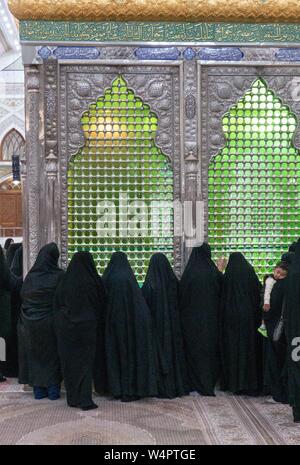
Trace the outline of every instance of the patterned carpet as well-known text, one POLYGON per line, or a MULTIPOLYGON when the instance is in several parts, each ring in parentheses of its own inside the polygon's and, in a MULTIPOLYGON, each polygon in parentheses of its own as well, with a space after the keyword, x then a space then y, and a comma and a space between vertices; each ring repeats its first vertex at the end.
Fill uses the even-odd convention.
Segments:
POLYGON ((45 399, 35 402, 30 391, 24 391, 22 386, 18 385, 14 379, 8 382, 0 384, 0 444, 18 444, 22 445, 33 444, 75 444, 82 445, 92 444, 115 445, 227 445, 265 445, 300 444, 300 424, 293 423, 291 410, 288 406, 275 403, 269 397, 253 398, 218 393, 216 398, 201 397, 196 394, 175 400, 148 399, 129 403, 123 403, 94 395, 94 399, 99 405, 98 409, 86 412, 66 407, 65 394, 58 402, 45 399))

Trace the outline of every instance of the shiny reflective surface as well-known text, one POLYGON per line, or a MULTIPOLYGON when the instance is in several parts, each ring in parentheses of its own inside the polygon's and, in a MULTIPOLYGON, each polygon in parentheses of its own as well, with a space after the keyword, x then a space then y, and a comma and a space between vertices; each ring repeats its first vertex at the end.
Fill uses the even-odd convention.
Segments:
POLYGON ((172 263, 173 253, 173 173, 168 159, 155 144, 155 137, 158 125, 158 117, 129 87, 123 77, 119 76, 112 82, 112 86, 82 115, 81 122, 85 137, 85 145, 73 158, 69 164, 68 173, 68 240, 69 260, 75 251, 88 250, 92 252, 99 271, 103 271, 112 253, 117 249, 126 252, 139 281, 143 280, 152 252, 164 251, 172 263))
POLYGON ((235 251, 242 251, 253 265, 260 276, 270 271, 283 252, 287 251, 289 244, 300 236, 300 157, 299 152, 293 145, 292 139, 298 123, 294 114, 267 87, 263 81, 258 79, 244 96, 223 118, 223 128, 227 141, 226 145, 220 153, 213 158, 209 166, 208 219, 208 229, 209 239, 216 257, 235 251))
POLYGON ((146 21, 216 21, 249 22, 257 23, 266 22, 298 22, 300 18, 300 2, 296 0, 193 0, 186 1, 180 0, 155 0, 151 1, 139 0, 51 0, 8 0, 10 11, 19 19, 66 20, 79 20, 103 21, 107 20, 120 21, 133 20, 146 21))

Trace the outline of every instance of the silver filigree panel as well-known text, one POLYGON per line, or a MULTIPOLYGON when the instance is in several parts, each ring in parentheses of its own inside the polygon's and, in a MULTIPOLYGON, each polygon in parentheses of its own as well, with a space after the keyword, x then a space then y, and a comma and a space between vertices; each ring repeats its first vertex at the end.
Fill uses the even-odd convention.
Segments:
MULTIPOLYGON (((27 137, 28 145, 27 154, 26 209, 30 216, 24 229, 25 239, 28 243, 28 265, 32 263, 44 236, 39 230, 40 216, 42 225, 46 230, 53 219, 45 218, 39 209, 46 210, 45 190, 40 187, 48 180, 52 180, 52 170, 49 166, 57 156, 58 161, 57 204, 61 212, 56 214, 55 205, 52 214, 56 216, 55 233, 62 252, 62 264, 66 265, 67 257, 67 168, 69 159, 85 143, 80 121, 82 113, 109 87, 116 76, 121 73, 135 93, 148 103, 160 120, 156 142, 173 163, 175 199, 195 201, 204 199, 205 209, 204 229, 207 234, 207 177, 209 160, 224 146, 225 141, 222 129, 222 117, 244 94, 258 77, 263 78, 267 84, 296 115, 300 118, 300 65, 293 63, 280 65, 276 59, 277 47, 240 47, 244 57, 239 63, 209 62, 199 61, 199 54, 203 47, 194 45, 186 52, 186 46, 177 46, 180 53, 179 61, 164 61, 158 60, 139 61, 135 54, 136 46, 102 46, 97 61, 83 62, 72 60, 61 62, 45 55, 43 65, 28 67, 26 74, 27 90, 26 103, 27 137), (48 166, 48 178, 44 172, 48 166), (43 112, 39 107, 43 102, 43 112), (47 157, 47 163, 42 159, 47 157)), ((175 239, 175 270, 180 274, 183 254, 183 243, 186 237, 175 239)), ((294 140, 295 146, 300 147, 300 131, 298 127, 294 140)), ((50 47, 50 56, 54 48, 50 47)))
MULTIPOLYGON (((208 185, 208 169, 211 158, 215 155, 223 148, 225 141, 222 126, 222 117, 244 94, 250 88, 252 83, 258 78, 262 78, 273 92, 281 99, 283 103, 288 105, 295 114, 299 121, 300 117, 300 66, 236 66, 199 66, 201 69, 201 80, 200 84, 201 90, 199 97, 201 103, 200 108, 200 118, 201 132, 200 136, 201 158, 202 195, 205 205, 204 209, 205 235, 207 238, 207 226, 208 214, 207 207, 208 185)), ((300 148, 300 130, 299 126, 294 138, 294 143, 296 147, 300 148)))
MULTIPOLYGON (((84 137, 80 120, 83 112, 87 110, 89 104, 96 101, 99 96, 103 95, 105 89, 110 87, 112 82, 118 74, 122 75, 135 93, 145 101, 158 116, 159 120, 159 127, 157 132, 156 143, 171 160, 174 174, 174 199, 180 199, 180 174, 181 170, 180 129, 180 66, 166 66, 116 65, 112 66, 106 65, 77 65, 61 65, 59 71, 60 93, 59 98, 60 106, 59 110, 60 144, 59 158, 60 166, 61 224, 61 240, 62 262, 64 266, 67 262, 67 171, 68 161, 73 154, 77 153, 78 149, 84 145, 84 137)), ((181 266, 181 254, 175 246, 175 269, 180 272, 181 266)))

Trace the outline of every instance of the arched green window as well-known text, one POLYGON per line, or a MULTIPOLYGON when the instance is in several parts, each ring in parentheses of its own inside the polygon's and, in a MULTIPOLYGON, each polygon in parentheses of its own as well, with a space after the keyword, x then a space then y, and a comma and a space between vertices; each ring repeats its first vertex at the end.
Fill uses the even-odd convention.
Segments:
POLYGON ((299 150, 294 147, 292 139, 297 125, 296 117, 267 86, 263 79, 258 79, 240 100, 222 117, 223 127, 226 138, 226 146, 210 161, 208 177, 208 231, 209 241, 213 248, 215 258, 236 251, 243 252, 253 265, 260 276, 270 271, 283 252, 287 251, 289 244, 300 236, 300 211, 299 207, 300 191, 300 159, 299 150))
POLYGON ((135 95, 134 91, 128 87, 126 80, 119 75, 112 84, 82 116, 81 121, 85 137, 85 144, 71 160, 68 169, 68 257, 79 250, 89 250, 93 255, 100 273, 105 267, 113 251, 120 250, 126 252, 139 281, 143 281, 151 254, 158 251, 165 252, 171 262, 173 258, 173 174, 169 159, 154 142, 158 126, 158 117, 142 99, 135 95))

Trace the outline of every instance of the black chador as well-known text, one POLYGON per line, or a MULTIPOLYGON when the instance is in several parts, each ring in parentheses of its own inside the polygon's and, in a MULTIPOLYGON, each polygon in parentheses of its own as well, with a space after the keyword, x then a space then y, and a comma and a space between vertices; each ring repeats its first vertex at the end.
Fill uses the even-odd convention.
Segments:
POLYGON ((19 381, 34 387, 34 391, 36 398, 46 397, 48 395, 50 399, 54 391, 53 398, 57 398, 56 392, 61 381, 61 374, 57 350, 57 344, 56 335, 54 329, 53 306, 53 301, 55 292, 63 273, 58 266, 59 251, 56 243, 51 243, 44 246, 40 251, 35 263, 29 272, 24 281, 21 292, 22 306, 20 318, 18 326, 19 344, 19 381))
POLYGON ((297 241, 294 241, 289 247, 288 251, 291 252, 295 252, 296 250, 297 245, 297 241))
POLYGON ((284 321, 285 333, 287 341, 287 358, 289 402, 293 409, 294 422, 300 422, 300 351, 299 347, 300 327, 300 239, 296 245, 295 256, 292 265, 290 266, 286 280, 286 298, 284 312, 284 321))
POLYGON ((281 261, 287 264, 287 266, 290 266, 292 264, 293 258, 294 258, 297 244, 297 242, 293 242, 289 247, 288 252, 284 253, 283 254, 281 257, 281 261))
POLYGON ((11 268, 15 255, 17 251, 22 245, 22 243, 12 243, 7 250, 6 257, 6 261, 9 269, 11 268))
MULTIPOLYGON (((58 342, 58 349, 67 396, 68 405, 72 407, 78 407, 84 410, 92 409, 97 407, 92 398, 93 369, 95 360, 97 339, 97 330, 99 324, 103 325, 103 320, 105 297, 105 292, 103 282, 97 271, 92 255, 88 252, 76 252, 71 260, 67 270, 60 283, 56 292, 54 301, 55 325, 58 342)), ((104 361, 104 353, 102 355, 104 361)))
POLYGON ((10 268, 11 274, 12 272, 15 277, 19 278, 23 276, 23 246, 21 243, 20 245, 17 249, 14 255, 14 257, 11 265, 10 268))
POLYGON ((218 319, 222 278, 222 274, 217 268, 211 258, 211 250, 209 245, 205 243, 201 246, 193 249, 180 283, 180 313, 182 324, 189 380, 190 386, 190 390, 194 390, 203 395, 210 396, 214 396, 215 387, 218 379, 220 366, 219 356, 218 319))
POLYGON ((14 240, 11 238, 7 238, 4 244, 3 250, 5 258, 8 250, 8 249, 13 242, 14 244, 14 240))
POLYGON ((270 309, 268 312, 264 312, 264 318, 267 330, 268 339, 267 337, 265 372, 265 384, 268 384, 270 393, 275 401, 283 403, 288 403, 287 372, 287 348, 285 330, 277 342, 273 342, 273 337, 274 331, 282 315, 286 289, 287 278, 276 281, 272 289, 270 299, 270 309))
POLYGON ((230 391, 237 394, 245 393, 251 395, 258 394, 262 387, 262 346, 260 336, 257 330, 261 322, 260 299, 261 285, 253 268, 240 252, 231 253, 224 276, 221 303, 220 327, 222 368, 221 389, 230 391))
POLYGON ((107 292, 107 308, 105 337, 109 390, 110 394, 116 398, 121 398, 124 402, 144 397, 157 395, 157 387, 151 317, 150 311, 146 303, 133 272, 129 264, 126 254, 121 252, 116 252, 112 256, 103 276, 107 292))
POLYGON ((295 253, 293 252, 289 252, 282 254, 281 258, 281 262, 282 262, 288 266, 290 266, 292 263, 293 259, 295 255, 295 253))
POLYGON ((23 281, 23 248, 21 244, 17 249, 14 255, 13 261, 10 268, 11 280, 11 330, 9 336, 6 341, 6 350, 7 350, 5 367, 4 372, 5 376, 12 377, 18 377, 18 345, 17 326, 21 309, 21 298, 20 294, 23 281))
POLYGON ((159 397, 172 398, 185 394, 184 373, 184 359, 182 334, 180 326, 178 306, 178 281, 166 256, 161 253, 156 253, 151 258, 149 266, 142 291, 151 313, 152 318, 153 338, 155 345, 156 361, 157 365, 158 393, 159 397))
MULTIPOLYGON (((10 300, 10 294, 11 286, 10 273, 5 259, 3 250, 0 245, 0 338, 6 340, 9 336, 11 330, 10 323, 10 315, 11 311, 10 300)), ((3 376, 2 369, 4 364, 2 364, 3 360, 0 359, 1 366, 0 367, 0 382, 6 380, 3 376)))

